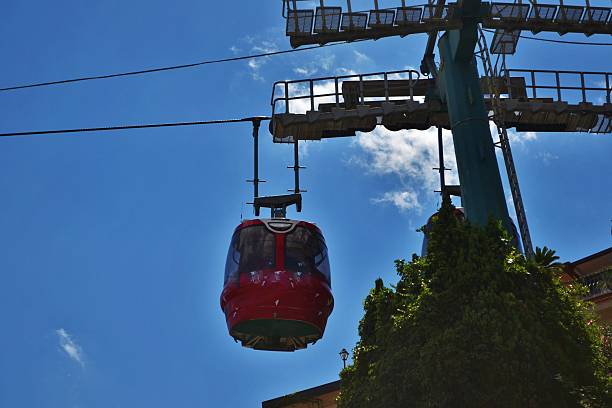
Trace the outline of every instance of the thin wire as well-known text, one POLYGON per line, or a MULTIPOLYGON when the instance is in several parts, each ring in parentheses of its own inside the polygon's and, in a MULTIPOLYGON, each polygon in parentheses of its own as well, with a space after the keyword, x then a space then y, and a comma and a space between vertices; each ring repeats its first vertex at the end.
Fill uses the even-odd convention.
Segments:
MULTIPOLYGON (((63 84, 95 80, 107 79, 128 76, 132 76, 174 70, 190 68, 207 65, 244 60, 286 54, 296 52, 340 45, 355 42, 367 41, 369 39, 360 39, 352 41, 348 41, 311 46, 302 48, 285 50, 234 57, 213 60, 209 60, 193 63, 170 66, 118 73, 93 76, 87 76, 61 80, 44 82, 0 88, 1 92, 63 84)), ((548 39, 519 35, 520 38, 548 42, 566 44, 608 46, 612 46, 612 43, 584 42, 548 39)), ((486 29, 482 30, 493 34, 495 30, 486 29)))
MULTIPOLYGON (((531 36, 519 35, 520 38, 548 42, 565 44, 584 45, 609 46, 612 46, 612 43, 587 42, 578 41, 574 41, 560 40, 540 38, 531 36)), ((482 30, 493 34, 496 30, 486 29, 482 30)))
MULTIPOLYGON (((120 77, 146 74, 158 72, 182 69, 214 64, 237 61, 258 58, 267 57, 296 52, 334 46, 349 43, 347 42, 341 42, 337 43, 332 43, 328 44, 311 46, 297 49, 292 49, 234 57, 212 60, 203 61, 194 63, 155 68, 119 73, 91 76, 87 76, 61 80, 6 87, 0 88, 0 92, 39 87, 71 83, 120 77)), ((354 42, 359 42, 365 40, 355 40, 354 42)))
POLYGON ((253 117, 238 119, 212 120, 206 121, 180 122, 151 124, 133 125, 129 125, 102 127, 86 128, 80 128, 56 130, 30 131, 6 133, 0 133, 0 137, 30 136, 35 135, 45 135, 56 134, 77 133, 111 131, 134 129, 137 129, 171 127, 190 126, 202 125, 223 124, 259 121, 266 121, 272 119, 269 117, 260 116, 262 117, 253 117))

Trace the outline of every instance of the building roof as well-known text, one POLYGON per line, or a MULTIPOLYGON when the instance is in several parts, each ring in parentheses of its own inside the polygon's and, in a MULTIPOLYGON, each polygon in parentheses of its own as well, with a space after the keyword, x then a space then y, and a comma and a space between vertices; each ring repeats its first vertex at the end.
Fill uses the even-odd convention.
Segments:
POLYGON ((608 253, 612 253, 612 247, 603 250, 583 258, 576 261, 572 262, 572 266, 577 266, 581 264, 600 257, 607 255, 608 253))
POLYGON ((305 402, 325 394, 340 390, 341 380, 332 382, 287 395, 262 402, 262 408, 281 408, 293 403, 305 402))
POLYGON ((609 269, 612 265, 612 247, 608 248, 573 262, 564 263, 565 273, 574 278, 583 278, 600 272, 605 269, 609 269))

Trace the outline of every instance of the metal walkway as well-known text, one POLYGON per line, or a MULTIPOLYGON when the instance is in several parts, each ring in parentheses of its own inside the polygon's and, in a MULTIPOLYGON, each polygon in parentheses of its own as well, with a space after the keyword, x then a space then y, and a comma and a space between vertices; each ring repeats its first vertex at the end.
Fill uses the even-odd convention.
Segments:
MULTIPOLYGON (((423 130, 433 126, 450 128, 446 107, 436 95, 436 86, 433 79, 421 78, 419 72, 412 70, 398 71, 316 78, 292 81, 279 81, 274 84, 271 101, 272 115, 270 130, 276 142, 293 142, 294 138, 301 140, 315 140, 332 137, 353 136, 357 131, 370 132, 379 124, 390 130, 413 129, 423 130)), ((504 69, 495 80, 495 89, 489 88, 489 80, 485 77, 480 80, 487 106, 493 111, 492 95, 498 90, 500 97, 496 110, 498 118, 508 128, 514 128, 519 131, 612 133, 612 73, 567 71, 504 69)))
MULTIPOLYGON (((365 11, 353 11, 348 0, 319 0, 320 6, 315 9, 297 9, 297 0, 283 0, 283 15, 286 19, 286 35, 290 37, 291 46, 295 48, 306 45, 366 39, 375 39, 392 36, 404 36, 412 34, 446 30, 461 27, 461 20, 456 2, 440 7, 434 4, 407 5, 405 0, 395 0, 397 8, 378 8, 378 1, 374 0, 373 5, 374 9, 365 11)), ((554 4, 540 4, 538 0, 523 0, 525 3, 499 2, 483 2, 479 18, 484 28, 496 29, 495 39, 491 45, 491 53, 513 53, 521 30, 531 31, 535 34, 542 32, 555 32, 561 35, 568 33, 581 33, 587 36, 595 34, 612 34, 612 7, 602 7, 563 5, 561 1, 554 4)))

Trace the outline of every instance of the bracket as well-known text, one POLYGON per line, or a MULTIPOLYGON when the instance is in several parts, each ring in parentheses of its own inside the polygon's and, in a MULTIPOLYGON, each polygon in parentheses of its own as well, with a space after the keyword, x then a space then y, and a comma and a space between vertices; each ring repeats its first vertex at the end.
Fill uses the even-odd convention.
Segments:
POLYGON ((253 169, 254 175, 252 180, 247 180, 247 182, 253 183, 254 189, 253 188, 254 199, 251 203, 254 207, 255 216, 260 216, 260 208, 271 208, 271 218, 286 218, 286 208, 292 205, 296 205, 297 212, 301 212, 302 206, 302 199, 299 186, 299 170, 304 167, 299 166, 298 147, 298 140, 296 139, 294 143, 294 156, 295 164, 289 168, 294 168, 295 174, 295 185, 294 194, 259 197, 259 184, 266 181, 259 179, 258 167, 259 161, 259 149, 258 145, 260 124, 262 120, 266 120, 268 118, 258 117, 249 118, 253 126, 253 140, 254 144, 253 169))
POLYGON ((286 208, 291 205, 295 204, 298 212, 301 212, 302 204, 302 199, 301 194, 291 194, 287 195, 283 195, 260 197, 256 197, 253 204, 255 209, 255 213, 258 217, 262 207, 271 209, 271 218, 286 218, 286 208))

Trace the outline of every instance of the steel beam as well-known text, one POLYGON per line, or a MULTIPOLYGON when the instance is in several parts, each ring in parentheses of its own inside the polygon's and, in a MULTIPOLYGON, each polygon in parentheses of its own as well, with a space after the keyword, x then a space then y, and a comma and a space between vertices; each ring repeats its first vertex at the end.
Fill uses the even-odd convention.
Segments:
POLYGON ((489 119, 480 85, 480 80, 474 55, 474 51, 477 41, 477 14, 481 4, 481 0, 465 0, 461 3, 463 7, 463 29, 447 31, 440 39, 438 43, 441 60, 438 81, 440 95, 446 103, 454 142, 457 165, 466 217, 472 222, 478 225, 485 225, 490 218, 500 220, 508 232, 512 231, 511 224, 489 125, 489 119))

